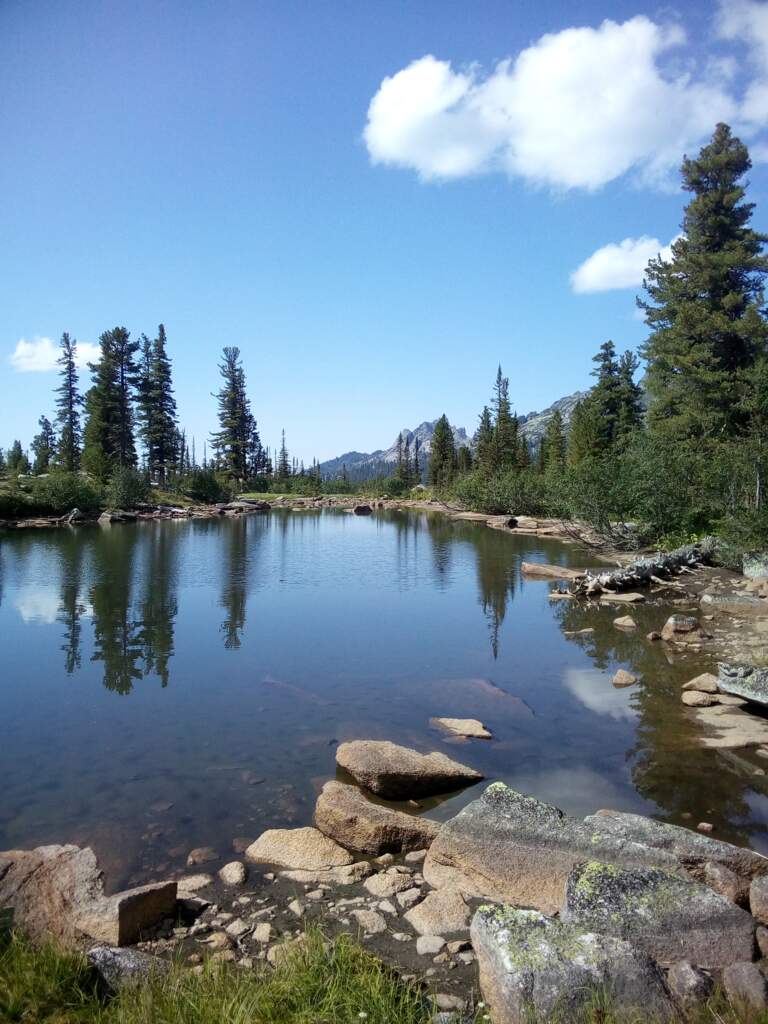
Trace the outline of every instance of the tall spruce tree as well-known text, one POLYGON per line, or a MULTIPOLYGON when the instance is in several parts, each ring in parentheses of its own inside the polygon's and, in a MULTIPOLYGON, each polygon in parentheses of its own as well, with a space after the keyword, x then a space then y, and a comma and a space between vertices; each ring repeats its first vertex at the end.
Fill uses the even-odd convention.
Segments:
POLYGON ((494 456, 493 445, 494 432, 491 414, 488 406, 484 406, 479 418, 479 424, 474 437, 475 453, 475 462, 477 469, 486 475, 490 475, 493 471, 494 456))
POLYGON ((545 472, 557 472, 563 469, 566 459, 566 439, 562 415, 559 410, 555 410, 547 425, 541 442, 540 453, 540 467, 545 472))
POLYGON ((444 413, 436 423, 432 438, 428 477, 429 484, 439 490, 449 487, 455 478, 456 470, 456 456, 455 445, 452 432, 446 415, 444 413))
POLYGON ((117 467, 134 467, 136 463, 134 432, 133 393, 137 380, 137 368, 135 358, 139 343, 131 341, 129 332, 123 327, 117 327, 100 335, 100 357, 98 362, 89 365, 92 375, 92 385, 86 396, 86 424, 84 434, 83 465, 91 473, 101 479, 107 479, 117 467))
POLYGON ((281 445, 275 470, 275 475, 278 480, 285 481, 291 477, 292 473, 291 463, 286 443, 285 430, 283 429, 281 433, 281 445))
POLYGON ((22 447, 20 440, 16 439, 9 450, 6 459, 7 468, 10 473, 17 474, 25 474, 29 472, 30 468, 29 460, 22 447))
POLYGON ((82 398, 78 389, 78 377, 76 359, 77 342, 64 332, 60 344, 61 351, 58 360, 60 382, 56 389, 56 422, 58 429, 58 439, 56 455, 56 462, 63 469, 70 472, 77 471, 80 465, 81 443, 80 411, 82 404, 82 398))
POLYGON ((249 458, 253 444, 254 423, 246 390, 245 376, 240 357, 240 350, 236 347, 224 347, 222 363, 218 366, 224 383, 216 396, 218 405, 219 430, 210 436, 216 455, 216 465, 234 479, 242 482, 247 478, 249 469, 249 458))
POLYGON ((501 472, 519 466, 520 450, 517 418, 511 411, 508 392, 509 380, 503 376, 501 366, 499 366, 494 387, 493 406, 494 415, 493 438, 491 448, 492 455, 491 462, 493 472, 501 472))
POLYGON ((677 440, 691 438, 716 439, 734 436, 744 425, 744 413, 740 398, 743 376, 767 345, 768 327, 762 312, 764 283, 768 262, 762 251, 767 238, 750 228, 753 204, 745 201, 746 189, 744 177, 752 165, 747 148, 723 123, 717 125, 711 141, 695 159, 684 158, 682 169, 683 189, 694 195, 685 210, 681 236, 673 243, 670 261, 659 256, 649 262, 643 284, 649 298, 638 301, 651 333, 642 351, 647 363, 647 383, 650 396, 649 425, 654 432, 677 440))
POLYGON ((599 416, 595 405, 591 400, 591 396, 588 396, 577 403, 572 413, 567 441, 567 462, 571 465, 578 465, 586 459, 602 455, 605 451, 599 416))
POLYGON ((56 435, 52 424, 46 416, 41 416, 38 422, 39 432, 33 439, 30 446, 34 457, 32 471, 36 474, 47 473, 55 457, 56 443, 56 435))
POLYGON ((618 366, 618 412, 616 424, 615 441, 624 442, 643 426, 642 388, 636 383, 634 378, 640 364, 636 355, 630 350, 626 350, 619 359, 618 366))
POLYGON ((172 366, 167 351, 167 340, 164 325, 159 324, 157 338, 151 341, 142 334, 140 368, 138 376, 137 396, 141 436, 144 444, 147 467, 151 478, 162 485, 179 460, 177 433, 177 412, 172 383, 172 366))

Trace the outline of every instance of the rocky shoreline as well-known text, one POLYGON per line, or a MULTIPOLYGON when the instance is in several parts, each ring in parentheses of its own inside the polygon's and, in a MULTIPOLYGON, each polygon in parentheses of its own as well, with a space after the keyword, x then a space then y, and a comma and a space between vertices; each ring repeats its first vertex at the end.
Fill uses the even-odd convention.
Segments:
POLYGON ((522 1024, 532 1010, 543 1021, 559 1010, 575 1015, 597 988, 608 990, 619 1012, 651 1008, 661 1021, 702 1003, 719 985, 732 1000, 758 1009, 768 1007, 768 858, 698 831, 661 823, 638 815, 602 810, 581 820, 496 781, 444 825, 389 805, 482 782, 480 773, 437 752, 425 754, 384 741, 357 740, 339 746, 336 779, 327 781, 317 801, 314 826, 272 830, 232 843, 238 858, 223 864, 213 849, 191 850, 184 875, 108 896, 93 851, 68 845, 0 853, 0 908, 13 908, 16 925, 35 940, 49 938, 85 949, 111 983, 160 969, 171 958, 198 972, 207 957, 249 969, 261 961, 273 965, 305 938, 307 925, 316 922, 327 937, 350 932, 407 979, 421 982, 434 993, 439 1011, 457 1020, 472 1016, 480 999, 489 1004, 496 1024, 522 1024))

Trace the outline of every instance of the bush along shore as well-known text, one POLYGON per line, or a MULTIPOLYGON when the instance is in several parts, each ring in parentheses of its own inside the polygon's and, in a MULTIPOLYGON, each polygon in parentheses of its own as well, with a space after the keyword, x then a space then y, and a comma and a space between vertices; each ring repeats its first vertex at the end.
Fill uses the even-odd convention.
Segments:
MULTIPOLYGON (((718 840, 702 822, 697 830, 659 823, 643 816, 602 810, 581 820, 496 781, 487 786, 478 771, 439 752, 423 753, 385 741, 360 740, 341 744, 335 757, 344 781, 328 780, 317 800, 313 826, 269 830, 256 837, 236 837, 228 857, 209 847, 190 850, 185 875, 108 895, 95 855, 89 848, 54 846, 0 853, 0 906, 12 915, 0 960, 0 1016, 5 1020, 107 1021, 369 1021, 490 1020, 502 1024, 557 1021, 768 1020, 768 857, 718 840), (454 817, 442 824, 416 814, 419 799, 476 785, 479 795, 454 817)), ((489 742, 491 733, 475 720, 437 719, 440 728, 468 739, 466 760, 471 761, 471 743, 489 742)))

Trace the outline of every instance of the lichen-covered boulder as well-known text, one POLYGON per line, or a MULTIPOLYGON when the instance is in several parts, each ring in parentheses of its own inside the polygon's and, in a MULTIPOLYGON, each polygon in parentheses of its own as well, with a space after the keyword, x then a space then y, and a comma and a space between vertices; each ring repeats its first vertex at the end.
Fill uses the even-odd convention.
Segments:
POLYGON ((685 960, 705 968, 720 968, 732 963, 752 959, 755 923, 747 912, 703 884, 653 868, 623 869, 593 860, 576 866, 567 879, 561 919, 585 930, 591 930, 625 939, 659 962, 666 963, 685 960))
POLYGON ((484 776, 474 769, 452 760, 440 752, 426 754, 386 741, 359 740, 340 744, 336 753, 337 764, 348 772, 360 785, 382 797, 395 800, 415 798, 455 790, 481 780, 484 776))
POLYGON ((158 957, 147 954, 138 950, 106 946, 99 946, 88 950, 87 957, 107 987, 114 991, 128 984, 143 982, 150 977, 167 973, 170 969, 170 963, 158 957))
POLYGON ((471 928, 472 945, 478 960, 481 992, 491 1008, 494 1024, 526 1024, 532 1018, 538 1021, 574 1020, 599 991, 606 994, 619 1015, 642 1011, 644 1019, 667 1020, 673 1018, 674 1010, 660 971, 648 956, 621 939, 599 935, 547 917, 535 911, 495 906, 481 906, 473 917, 471 928))
POLYGON ((720 692, 741 697, 753 702, 768 706, 768 669, 751 666, 722 663, 718 667, 718 688, 720 692))
POLYGON ((593 815, 582 820, 567 816, 557 808, 510 789, 502 783, 492 783, 481 796, 444 824, 429 850, 423 869, 424 878, 435 887, 450 886, 471 895, 489 898, 554 914, 560 909, 567 877, 576 863, 594 859, 624 867, 656 867, 686 876, 688 872, 701 872, 707 862, 721 863, 745 879, 768 872, 767 858, 676 826, 664 825, 638 815, 606 813, 593 815))
POLYGON ((744 553, 742 561, 743 569, 743 575, 748 578, 768 578, 768 552, 755 552, 744 553))
POLYGON ((324 786, 315 806, 315 822, 319 830, 348 849, 367 854, 376 855, 388 852, 403 852, 425 849, 432 843, 440 828, 439 824, 429 819, 408 814, 371 802, 358 787, 330 780, 324 786))
POLYGON ((759 617, 768 615, 768 601, 752 595, 740 594, 714 595, 705 593, 701 599, 700 604, 703 609, 709 611, 720 611, 739 616, 759 617))
POLYGON ((661 631, 662 640, 672 641, 680 643, 697 642, 703 634, 699 621, 694 617, 676 614, 668 618, 661 631))

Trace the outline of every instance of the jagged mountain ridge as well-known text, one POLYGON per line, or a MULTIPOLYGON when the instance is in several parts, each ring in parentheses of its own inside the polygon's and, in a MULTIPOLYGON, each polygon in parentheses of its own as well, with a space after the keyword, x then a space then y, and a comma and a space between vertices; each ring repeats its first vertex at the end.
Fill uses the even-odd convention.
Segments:
MULTIPOLYGON (((388 449, 380 449, 370 453, 351 451, 320 464, 320 470, 323 476, 330 479, 340 477, 344 467, 351 481, 360 481, 390 474, 397 459, 397 436, 388 449)), ((559 410, 567 426, 574 408, 579 400, 586 396, 587 392, 576 392, 558 400, 541 412, 534 412, 518 417, 522 433, 534 450, 538 447, 548 424, 555 412, 559 410)), ((432 437, 437 420, 425 421, 413 430, 406 428, 402 431, 403 439, 409 437, 412 452, 415 439, 418 439, 423 466, 431 450, 432 437)), ((463 427, 451 426, 456 446, 466 445, 471 447, 472 441, 463 427)))

